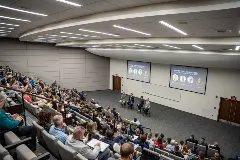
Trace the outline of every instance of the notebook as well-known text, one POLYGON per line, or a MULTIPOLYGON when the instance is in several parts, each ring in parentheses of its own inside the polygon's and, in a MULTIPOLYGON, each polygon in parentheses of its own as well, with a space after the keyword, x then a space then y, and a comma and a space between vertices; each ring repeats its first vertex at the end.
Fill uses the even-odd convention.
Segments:
POLYGON ((87 143, 87 145, 93 148, 94 148, 97 143, 100 143, 101 152, 104 152, 109 146, 109 144, 102 142, 96 139, 93 139, 87 143))

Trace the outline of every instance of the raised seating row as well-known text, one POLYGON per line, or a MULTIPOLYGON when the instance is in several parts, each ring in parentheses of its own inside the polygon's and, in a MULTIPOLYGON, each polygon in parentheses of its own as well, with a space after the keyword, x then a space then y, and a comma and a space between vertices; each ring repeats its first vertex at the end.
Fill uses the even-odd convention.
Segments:
POLYGON ((39 125, 34 121, 33 120, 33 125, 37 130, 37 136, 40 144, 44 146, 52 155, 59 159, 64 160, 88 160, 80 154, 75 151, 69 147, 63 144, 59 141, 53 136, 48 133, 47 132, 44 128, 39 125))

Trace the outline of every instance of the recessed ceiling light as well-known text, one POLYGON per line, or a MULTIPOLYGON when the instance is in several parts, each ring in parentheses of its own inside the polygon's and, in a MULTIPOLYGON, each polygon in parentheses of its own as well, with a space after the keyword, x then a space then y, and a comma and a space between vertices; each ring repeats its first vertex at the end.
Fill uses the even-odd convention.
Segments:
POLYGON ((0 28, 5 29, 13 30, 14 28, 1 27, 0 28))
POLYGON ((124 27, 116 25, 113 25, 113 27, 120 28, 121 29, 130 31, 141 34, 151 36, 151 34, 142 32, 140 31, 135 30, 124 27))
POLYGON ((186 35, 188 34, 175 27, 163 21, 158 22, 165 26, 174 30, 181 34, 186 35))
POLYGON ((106 35, 112 36, 119 37, 119 35, 112 34, 103 32, 96 31, 83 29, 78 29, 81 31, 94 33, 106 35))
POLYGON ((14 26, 18 27, 20 25, 14 24, 2 23, 0 23, 1 25, 14 26))
POLYGON ((196 45, 192 45, 192 46, 201 50, 205 50, 201 47, 196 45))
POLYGON ((65 34, 69 34, 70 35, 74 33, 65 32, 61 32, 59 33, 65 34))
POLYGON ((42 36, 37 36, 40 37, 44 37, 42 36))
POLYGON ((10 32, 12 31, 0 30, 0 32, 10 32))
POLYGON ((4 16, 0 16, 0 18, 9 19, 19 21, 30 22, 32 21, 28 20, 16 18, 4 16))
POLYGON ((235 51, 239 51, 240 47, 240 46, 236 46, 235 51))
POLYGON ((60 2, 71 5, 79 7, 83 6, 82 5, 72 2, 65 0, 55 0, 59 2, 60 2))
POLYGON ((41 16, 48 16, 48 15, 35 12, 32 12, 24 10, 13 8, 1 5, 0 4, 0 8, 2 8, 16 11, 27 13, 41 16))
POLYGON ((181 48, 169 45, 163 44, 162 45, 164 46, 177 49, 181 49, 181 48))

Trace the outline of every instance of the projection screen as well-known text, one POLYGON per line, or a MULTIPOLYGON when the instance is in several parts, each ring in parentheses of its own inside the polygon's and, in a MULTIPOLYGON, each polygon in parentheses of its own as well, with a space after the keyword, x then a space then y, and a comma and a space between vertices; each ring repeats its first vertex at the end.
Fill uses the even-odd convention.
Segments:
POLYGON ((151 63, 141 62, 131 61, 127 61, 127 77, 128 79, 140 81, 149 83, 150 82, 151 70, 151 63))
POLYGON ((207 80, 208 69, 204 68, 189 67, 185 66, 181 66, 171 65, 170 76, 171 76, 170 79, 169 87, 184 90, 194 92, 202 94, 205 94, 206 90, 206 86, 207 80))

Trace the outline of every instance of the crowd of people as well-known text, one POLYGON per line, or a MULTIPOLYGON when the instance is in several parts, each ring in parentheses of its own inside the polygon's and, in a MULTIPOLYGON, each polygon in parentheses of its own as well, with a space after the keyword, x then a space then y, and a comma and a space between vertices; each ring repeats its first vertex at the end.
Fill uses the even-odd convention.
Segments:
MULTIPOLYGON (((220 160, 220 149, 217 143, 213 145, 208 145, 203 137, 199 142, 193 135, 185 141, 181 141, 178 143, 174 140, 170 138, 165 139, 163 134, 155 133, 154 135, 151 133, 144 133, 140 122, 135 117, 130 123, 130 125, 125 123, 119 113, 117 113, 116 108, 107 107, 105 111, 93 98, 89 104, 87 100, 87 96, 83 91, 79 92, 75 89, 68 89, 62 88, 55 82, 51 85, 46 85, 43 80, 39 79, 36 80, 32 77, 23 76, 21 72, 14 73, 9 66, 4 68, 0 65, 0 72, 1 84, 16 90, 23 91, 37 95, 43 98, 37 99, 35 97, 28 94, 24 94, 24 99, 30 103, 35 104, 43 109, 37 114, 38 124, 40 125, 50 134, 54 136, 60 141, 78 152, 88 159, 113 160, 113 153, 119 153, 122 159, 139 159, 142 154, 136 151, 134 145, 140 147, 154 150, 155 148, 162 149, 166 149, 174 155, 188 159, 196 159, 203 160, 206 154, 201 151, 197 153, 197 145, 191 148, 187 148, 186 142, 191 142, 203 145, 217 149, 218 151, 212 159, 220 160), (49 106, 60 112, 67 111, 73 119, 74 131, 70 133, 67 126, 64 122, 64 115, 53 115, 49 110, 45 109, 45 106, 49 106), (93 139, 96 139, 109 145, 109 147, 103 152, 100 151, 100 143, 98 143, 92 148, 86 144, 93 139), (76 112, 90 119, 92 121, 80 125, 76 118, 76 112), (91 107, 90 103, 97 106, 96 108, 91 107), (48 98, 52 100, 46 100, 45 98, 48 98), (115 115, 112 117, 109 115, 111 114, 115 115)), ((0 121, 5 123, 0 123, 0 130, 11 130, 21 136, 32 137, 31 150, 36 151, 36 129, 32 126, 21 126, 22 119, 20 115, 8 115, 2 108, 4 107, 6 98, 0 93, 0 121)), ((142 96, 140 102, 137 106, 139 111, 148 114, 150 107, 150 102, 148 98, 145 102, 142 96)), ((132 93, 127 100, 127 95, 123 93, 119 102, 123 105, 128 105, 131 109, 134 104, 134 97, 132 93)), ((10 95, 14 91, 8 90, 5 92, 10 95)))

